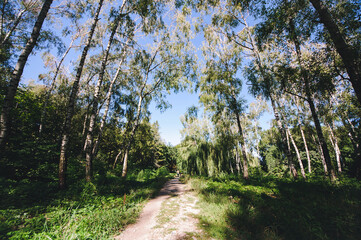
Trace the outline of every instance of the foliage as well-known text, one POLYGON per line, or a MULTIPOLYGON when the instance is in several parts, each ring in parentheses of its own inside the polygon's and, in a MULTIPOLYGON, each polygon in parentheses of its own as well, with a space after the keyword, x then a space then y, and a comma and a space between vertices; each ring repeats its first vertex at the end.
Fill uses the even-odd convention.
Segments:
MULTIPOLYGON (((360 232, 360 184, 349 176, 361 179, 361 114, 359 85, 360 67, 360 1, 343 1, 258 1, 209 0, 169 1, 104 1, 101 16, 94 21, 96 1, 67 1, 51 8, 33 52, 43 53, 45 70, 38 78, 23 85, 10 81, 15 62, 28 39, 43 1, 11 1, 1 0, 0 47, 0 109, 4 105, 6 93, 15 86, 15 104, 9 107, 12 121, 8 128, 9 134, 0 156, 0 238, 20 239, 37 238, 110 238, 126 224, 134 220, 144 200, 154 193, 176 168, 186 174, 202 176, 191 180, 193 186, 204 198, 201 204, 205 211, 200 221, 213 238, 278 239, 357 239, 356 233, 360 232), (161 111, 168 109, 165 95, 191 88, 194 82, 204 109, 202 115, 197 107, 192 107, 181 117, 183 141, 176 147, 166 145, 160 138, 158 123, 150 123, 149 105, 153 101, 161 111), (68 160, 65 168, 69 186, 67 190, 57 191, 59 154, 64 154, 68 160), (346 45, 341 48, 313 2, 323 3, 339 37, 346 45), (276 118, 269 129, 262 130, 260 116, 268 109, 269 99, 276 118), (68 121, 72 122, 68 147, 60 152, 61 136, 69 130, 62 126, 68 121), (300 171, 307 165, 307 180, 289 180, 290 170, 300 171), (323 176, 332 170, 332 165, 337 166, 337 179, 333 185, 323 180, 323 176), (202 59, 196 62, 198 52, 193 44, 199 42, 197 34, 202 31, 202 59), (246 85, 256 100, 245 102, 242 89, 246 85), (73 82, 83 49, 84 68, 73 82), (129 162, 129 175, 121 180, 122 164, 129 162), (96 23, 94 36, 89 36, 89 24, 96 23), (249 171, 251 178, 246 182, 238 176, 249 171), (95 174, 84 180, 86 166, 95 174), (74 115, 65 122, 66 117, 74 108, 74 115), (351 50, 351 54, 343 54, 342 49, 351 50), (89 158, 84 162, 84 148, 89 158), (90 45, 83 48, 88 38, 90 45), (65 52, 65 43, 70 45, 65 52)), ((29 60, 27 67, 36 67, 29 60)))
POLYGON ((49 183, 22 180, 17 181, 1 179, 0 226, 0 239, 42 239, 46 238, 57 239, 107 239, 119 233, 125 225, 135 221, 141 209, 142 204, 162 187, 164 183, 170 176, 168 171, 163 167, 158 170, 143 170, 134 177, 130 176, 128 180, 121 179, 114 173, 108 172, 104 175, 97 175, 94 184, 82 181, 73 183, 67 191, 58 191, 55 182, 49 183), (149 175, 143 173, 150 173, 149 175))
POLYGON ((215 178, 207 178, 193 177, 189 181, 193 189, 200 194, 201 198, 200 206, 201 210, 200 217, 200 225, 212 238, 219 239, 337 239, 358 239, 358 233, 360 229, 360 222, 361 206, 360 201, 361 187, 359 182, 352 179, 342 179, 337 185, 333 185, 321 179, 316 178, 306 181, 290 181, 286 179, 262 176, 253 177, 248 182, 231 175, 215 178))

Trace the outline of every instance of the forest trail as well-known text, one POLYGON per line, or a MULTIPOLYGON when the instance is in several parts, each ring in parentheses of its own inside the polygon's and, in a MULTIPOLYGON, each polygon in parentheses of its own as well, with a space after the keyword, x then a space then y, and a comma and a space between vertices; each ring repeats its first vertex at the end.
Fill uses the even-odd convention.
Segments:
POLYGON ((178 178, 176 178, 168 181, 161 190, 157 197, 150 200, 145 206, 138 220, 135 224, 130 225, 118 236, 114 239, 121 240, 157 240, 161 239, 168 240, 195 239, 202 238, 203 234, 202 231, 197 228, 198 220, 194 217, 199 213, 199 209, 195 206, 198 200, 194 192, 190 191, 188 186, 180 182, 178 178))

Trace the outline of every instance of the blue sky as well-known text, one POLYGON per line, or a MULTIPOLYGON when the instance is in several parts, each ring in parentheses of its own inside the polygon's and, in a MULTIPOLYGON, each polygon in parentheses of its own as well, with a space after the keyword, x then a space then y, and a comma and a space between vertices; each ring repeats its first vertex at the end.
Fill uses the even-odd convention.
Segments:
MULTIPOLYGON (((173 93, 167 96, 167 101, 173 106, 161 114, 160 110, 155 108, 155 104, 151 104, 149 111, 152 113, 151 118, 151 123, 158 121, 161 138, 166 142, 164 143, 169 143, 173 145, 177 145, 181 140, 181 136, 180 131, 182 128, 180 118, 186 111, 190 106, 194 105, 198 106, 198 93, 181 92, 177 94, 173 93)), ((28 63, 24 70, 22 83, 26 84, 33 80, 37 81, 39 73, 45 73, 46 71, 43 67, 43 62, 40 55, 32 55, 29 59, 28 63)), ((270 121, 272 118, 272 114, 265 112, 260 120, 261 127, 264 129, 268 129, 270 125, 270 121)), ((242 90, 242 96, 244 96, 248 104, 255 100, 248 92, 245 84, 242 90)))
MULTIPOLYGON (((161 113, 159 109, 156 109, 154 103, 150 105, 151 119, 151 123, 156 121, 159 123, 159 127, 161 138, 167 143, 174 145, 180 143, 181 139, 180 131, 182 128, 180 118, 187 110, 192 105, 198 106, 198 93, 181 92, 176 94, 174 93, 168 95, 166 100, 170 103, 172 107, 161 113)), ((23 77, 21 83, 26 84, 33 80, 37 82, 39 74, 48 72, 43 68, 44 64, 41 58, 41 52, 35 52, 36 54, 31 55, 24 70, 23 77)), ((270 119, 272 119, 272 114, 265 112, 259 121, 263 129, 268 129, 270 125, 270 119)), ((200 34, 197 34, 196 38, 192 41, 196 48, 196 53, 201 61, 202 59, 200 48, 202 44, 203 38, 200 34)), ((247 104, 251 103, 254 99, 248 92, 246 83, 243 88, 241 95, 247 100, 247 104)), ((70 61, 74 61, 77 59, 79 52, 77 53, 69 54, 65 61, 65 65, 69 65, 70 61)))
MULTIPOLYGON (((182 92, 177 94, 172 94, 167 97, 167 101, 173 106, 161 114, 160 110, 156 109, 154 104, 151 104, 150 108, 151 114, 152 112, 151 121, 152 123, 158 120, 161 138, 167 143, 174 145, 178 145, 181 141, 181 137, 180 130, 183 128, 180 120, 180 116, 183 115, 190 106, 194 105, 198 106, 198 95, 195 93, 182 92)), ((260 125, 263 129, 268 129, 270 126, 270 122, 273 118, 270 113, 266 112, 261 117, 259 121, 260 125)), ((246 99, 248 104, 255 100, 249 93, 248 95, 247 89, 243 89, 242 94, 246 99)))
MULTIPOLYGON (((159 128, 161 137, 166 143, 170 143, 172 145, 177 145, 181 140, 181 136, 180 131, 182 128, 180 118, 187 110, 190 106, 194 105, 198 106, 198 93, 181 92, 177 94, 173 93, 167 96, 167 101, 173 106, 161 114, 160 110, 155 108, 155 104, 151 104, 150 108, 151 116, 151 121, 152 123, 156 121, 159 123, 159 128)), ((29 59, 27 66, 25 68, 23 75, 23 79, 20 83, 26 84, 33 80, 37 81, 39 73, 45 73, 46 71, 43 67, 43 62, 40 55, 32 55, 29 59)), ((271 114, 266 112, 263 115, 260 120, 261 127, 264 129, 268 129, 270 125, 270 119, 273 118, 271 114)), ((248 104, 255 99, 249 94, 245 86, 242 90, 242 94, 245 98, 248 104)))

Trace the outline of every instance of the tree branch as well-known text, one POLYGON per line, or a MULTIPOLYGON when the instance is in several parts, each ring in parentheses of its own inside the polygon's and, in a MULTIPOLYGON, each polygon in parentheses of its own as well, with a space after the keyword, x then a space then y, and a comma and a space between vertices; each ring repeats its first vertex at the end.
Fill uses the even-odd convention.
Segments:
POLYGON ((291 92, 286 90, 287 89, 283 89, 284 91, 285 92, 291 95, 296 96, 306 101, 307 101, 309 100, 305 97, 291 92))

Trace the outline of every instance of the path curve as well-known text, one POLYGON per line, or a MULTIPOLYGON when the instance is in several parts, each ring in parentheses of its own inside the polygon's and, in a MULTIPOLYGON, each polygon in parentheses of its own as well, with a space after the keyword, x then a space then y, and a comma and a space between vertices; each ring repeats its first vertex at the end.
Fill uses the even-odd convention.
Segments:
POLYGON ((189 190, 186 184, 181 183, 177 177, 168 181, 161 190, 158 195, 158 196, 148 201, 138 219, 136 223, 128 226, 126 228, 120 235, 114 238, 118 240, 157 240, 161 239, 168 240, 191 239, 197 236, 200 236, 201 232, 197 227, 198 221, 194 216, 200 213, 196 206, 198 200, 194 193, 189 190))

